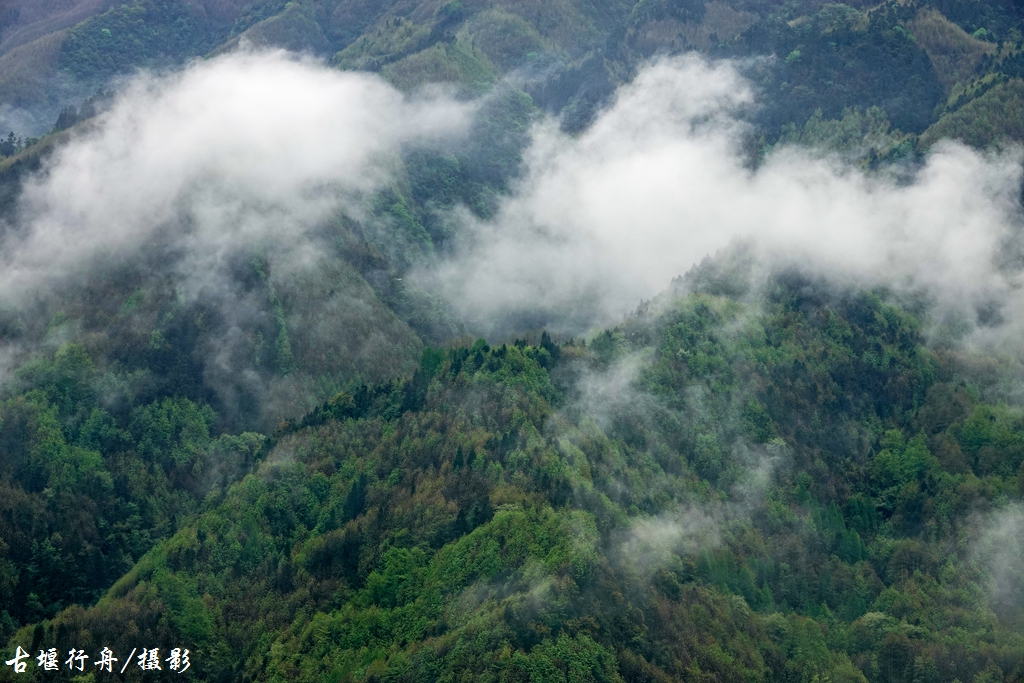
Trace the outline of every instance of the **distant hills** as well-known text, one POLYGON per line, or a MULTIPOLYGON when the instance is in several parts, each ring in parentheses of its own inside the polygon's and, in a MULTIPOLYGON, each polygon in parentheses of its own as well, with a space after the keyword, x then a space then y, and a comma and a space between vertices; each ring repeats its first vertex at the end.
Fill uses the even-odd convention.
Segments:
POLYGON ((769 105, 759 114, 770 142, 790 123, 799 128, 820 108, 827 119, 840 119, 844 108, 882 107, 894 129, 919 135, 945 117, 949 119, 922 139, 927 144, 943 130, 980 145, 1004 137, 1023 139, 1019 121, 1007 107, 1023 64, 1022 9, 1009 0, 826 3, 809 0, 781 3, 764 0, 603 0, 599 2, 428 1, 286 0, 136 0, 123 4, 94 0, 39 2, 6 1, 0 13, 0 117, 22 137, 49 131, 61 107, 78 105, 112 78, 140 69, 162 68, 245 45, 282 48, 314 54, 341 68, 376 71, 406 90, 426 82, 450 82, 475 93, 514 73, 540 107, 562 114, 566 127, 582 127, 618 84, 624 83, 643 60, 689 50, 734 58, 775 57, 756 68, 769 105), (973 118, 988 121, 985 134, 958 132, 955 112, 995 91, 972 108, 973 118))
POLYGON ((27 676, 0 665, 0 681, 104 681, 95 658, 107 646, 128 666, 123 681, 177 679, 175 671, 141 671, 129 658, 133 648, 190 649, 192 680, 217 682, 766 683, 1024 683, 1024 379, 1020 157, 1013 145, 1024 142, 1024 8, 1009 0, 639 0, 0 0, 0 497, 0 663, 29 650, 27 676), (87 650, 90 670, 48 672, 34 663, 46 650, 87 650))

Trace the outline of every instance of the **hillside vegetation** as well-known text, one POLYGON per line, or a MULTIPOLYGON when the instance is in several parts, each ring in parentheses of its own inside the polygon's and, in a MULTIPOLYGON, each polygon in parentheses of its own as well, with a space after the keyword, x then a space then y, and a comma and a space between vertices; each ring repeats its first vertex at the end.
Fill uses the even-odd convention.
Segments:
MULTIPOLYGON (((647 63, 693 50, 735 64, 755 92, 735 115, 720 108, 688 120, 691 148, 703 129, 729 128, 740 186, 772 183, 758 169, 798 162, 835 175, 778 211, 784 218, 881 195, 870 215, 899 214, 905 188, 949 138, 989 152, 945 158, 1019 171, 1011 150, 1024 139, 1024 10, 1009 0, 952 0, 827 3, 814 0, 254 0, 0 3, 0 116, 47 117, 53 127, 0 136, 0 245, 14 252, 46 223, 31 213, 69 141, 92 140, 125 77, 140 69, 163 73, 237 50, 279 47, 314 55, 326 68, 375 72, 415 102, 441 90, 468 112, 462 138, 385 145, 380 177, 308 227, 271 201, 266 212, 283 224, 260 234, 232 232, 230 202, 209 205, 227 215, 215 278, 187 282, 189 250, 216 249, 198 238, 199 211, 167 217, 142 246, 94 253, 20 296, 0 295, 0 663, 27 650, 27 671, 0 665, 0 680, 100 681, 115 677, 94 666, 104 646, 127 663, 132 648, 190 649, 192 677, 200 681, 397 681, 907 683, 1024 683, 1024 375, 1010 305, 1000 307, 998 283, 1019 290, 1019 193, 1011 182, 993 193, 1016 222, 992 240, 1000 281, 951 313, 933 290, 877 286, 869 276, 833 281, 802 256, 759 263, 735 241, 611 324, 553 332, 549 301, 492 323, 469 314, 423 275, 530 213, 529 192, 549 154, 592 143, 587 127, 647 63), (42 670, 34 658, 50 649, 89 653, 84 669, 42 670)), ((948 249, 966 273, 989 238, 983 215, 975 231, 948 249)), ((522 232, 555 249, 579 235, 531 225, 522 232)), ((200 173, 182 194, 224 191, 200 173)), ((177 677, 130 665, 125 680, 177 677)), ((257 193, 273 190, 283 163, 261 175, 257 193)), ((279 149, 294 143, 296 130, 274 130, 279 149)), ((325 180, 310 191, 312 204, 336 189, 325 180)), ((944 184, 920 193, 930 212, 944 184)), ((566 263, 540 256, 534 273, 566 263)), ((573 271, 551 285, 578 288, 573 271)), ((644 221, 630 215, 624 230, 643 230, 644 221)), ((123 197, 97 181, 89 191, 123 197)), ((643 179, 637 163, 621 182, 643 179)))
POLYGON ((12 638, 35 649, 194 645, 196 674, 203 680, 721 680, 1016 681, 1024 668, 1020 566, 999 566, 1020 550, 1019 538, 1000 536, 1000 524, 1020 524, 1024 468, 1024 413, 992 399, 966 359, 923 348, 916 317, 874 294, 844 293, 787 275, 773 282, 755 306, 698 292, 665 296, 647 311, 581 345, 486 344, 425 351, 411 380, 350 388, 271 436, 208 437, 213 414, 183 399, 141 406, 123 423, 94 408, 76 432, 61 428, 62 403, 84 391, 88 360, 70 347, 34 373, 51 381, 5 406, 3 435, 28 432, 26 489, 3 497, 20 518, 60 527, 41 545, 11 535, 4 562, 23 618, 54 617, 12 638), (112 573, 127 570, 134 556, 140 560, 92 607, 53 608, 81 600, 112 573), (75 490, 89 491, 99 514, 71 517, 50 506, 73 505, 75 490), (255 457, 255 470, 227 485, 255 457), (625 393, 614 377, 631 372, 625 393))
MULTIPOLYGON (((133 0, 125 5, 79 2, 74 12, 29 12, 25 7, 9 9, 0 59, 0 102, 41 111, 78 103, 113 75, 180 64, 190 59, 250 45, 310 52, 342 68, 378 71, 404 89, 435 81, 461 84, 474 94, 513 72, 541 108, 561 112, 567 128, 585 127, 596 109, 648 58, 696 49, 715 56, 774 56, 774 61, 762 65, 760 77, 772 104, 758 119, 771 143, 786 124, 801 126, 820 108, 828 119, 840 119, 844 108, 881 107, 894 127, 915 135, 984 94, 977 84, 1017 74, 1017 56, 1024 45, 1021 10, 1008 0, 864 3, 774 2, 767 0, 603 0, 597 3, 486 2, 482 0, 359 2, 355 0, 229 0, 186 3, 182 0, 133 0), (58 29, 32 42, 14 38, 50 22, 58 29), (68 18, 93 13, 75 24, 68 18)), ((1004 108, 990 116, 994 138, 1019 139, 1019 131, 1002 123, 1013 114, 1004 108)))

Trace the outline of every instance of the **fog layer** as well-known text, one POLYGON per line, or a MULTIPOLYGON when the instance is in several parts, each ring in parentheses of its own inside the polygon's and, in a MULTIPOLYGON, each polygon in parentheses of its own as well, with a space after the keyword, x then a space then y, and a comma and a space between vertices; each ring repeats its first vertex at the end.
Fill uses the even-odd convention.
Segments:
POLYGON ((986 155, 954 143, 939 144, 909 180, 890 174, 868 174, 842 159, 801 148, 777 149, 754 170, 743 144, 749 130, 741 116, 757 103, 756 92, 734 64, 689 56, 656 62, 625 87, 589 130, 576 137, 565 135, 551 119, 536 125, 523 180, 490 222, 463 216, 469 235, 457 257, 445 264, 436 280, 480 327, 530 311, 544 314, 543 323, 576 331, 588 325, 612 323, 643 300, 650 298, 709 254, 740 242, 752 246, 763 264, 800 266, 850 284, 924 287, 947 304, 968 310, 994 302, 1015 307, 1018 270, 1005 268, 1003 253, 1019 231, 1020 152, 986 155))
POLYGON ((97 257, 117 256, 131 249, 158 242, 179 250, 181 276, 195 287, 202 285, 231 247, 272 238, 274 251, 296 249, 306 231, 341 208, 358 209, 352 200, 384 184, 401 144, 458 132, 466 119, 466 108, 442 97, 408 99, 376 76, 333 70, 279 53, 239 53, 192 65, 176 75, 137 77, 102 119, 59 151, 45 172, 25 186, 18 228, 9 230, 0 250, 0 294, 9 302, 57 277, 79 272, 97 257))

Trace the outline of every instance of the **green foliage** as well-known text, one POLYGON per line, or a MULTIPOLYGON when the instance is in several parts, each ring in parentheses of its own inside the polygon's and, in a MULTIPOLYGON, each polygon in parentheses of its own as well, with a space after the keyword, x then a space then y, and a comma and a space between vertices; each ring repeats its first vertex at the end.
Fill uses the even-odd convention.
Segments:
POLYGON ((256 0, 252 2, 246 3, 239 13, 234 25, 232 33, 236 35, 240 34, 252 26, 281 13, 289 3, 289 0, 256 0))
POLYGON ((980 38, 987 35, 987 31, 980 29, 973 37, 951 22, 939 12, 933 9, 927 8, 919 11, 909 26, 917 40, 927 52, 938 77, 942 82, 948 94, 959 83, 971 78, 986 55, 993 55, 997 50, 997 46, 980 38))
POLYGON ((800 131, 793 123, 785 126, 778 144, 798 144, 817 150, 825 150, 856 154, 863 166, 874 167, 881 161, 901 158, 909 155, 915 147, 916 137, 891 129, 886 112, 879 107, 871 107, 866 110, 850 109, 843 110, 841 119, 833 120, 825 119, 821 109, 817 109, 800 131))
POLYGON ((65 344, 60 347, 51 359, 41 358, 22 367, 18 372, 19 379, 28 385, 42 391, 48 402, 54 405, 63 419, 76 422, 81 420, 83 411, 92 405, 96 399, 92 385, 95 375, 92 360, 82 346, 74 344, 65 344))
POLYGON ((191 464, 210 443, 209 430, 215 420, 215 413, 207 406, 199 407, 186 399, 172 399, 168 398, 159 403, 137 408, 132 415, 129 427, 141 456, 165 466, 191 464))
POLYGON ((1014 78, 1005 82, 999 82, 975 99, 969 101, 958 109, 946 113, 920 137, 923 145, 933 144, 943 138, 953 138, 979 148, 984 148, 996 143, 1024 140, 1024 79, 1014 78))
POLYGON ((635 26, 649 22, 662 20, 666 18, 670 18, 683 22, 699 22, 703 19, 706 12, 706 7, 703 0, 642 0, 633 7, 629 20, 629 23, 635 26))
MULTIPOLYGON (((244 38, 256 46, 276 47, 299 52, 325 53, 330 45, 316 17, 317 13, 310 4, 295 2, 287 2, 280 13, 266 18, 245 31, 244 38)), ((269 12, 282 3, 271 2, 262 4, 261 10, 245 17, 245 23, 236 22, 236 30, 256 16, 269 12)))
POLYGON ((446 83, 464 86, 468 92, 483 92, 495 77, 485 60, 481 60, 473 50, 459 43, 438 42, 426 49, 403 58, 382 68, 381 73, 400 89, 407 90, 429 83, 446 83))
POLYGON ((509 89, 497 92, 484 103, 474 121, 468 143, 453 154, 432 150, 422 150, 410 154, 406 162, 411 188, 411 197, 417 204, 426 208, 423 224, 435 244, 443 245, 449 237, 443 214, 435 213, 435 209, 448 209, 459 201, 480 216, 489 216, 496 210, 498 193, 508 189, 510 181, 520 174, 523 153, 528 143, 530 126, 536 114, 535 104, 531 98, 521 91, 509 89))
POLYGON ((0 539, 5 540, 0 565, 7 618, 23 622, 48 617, 72 603, 91 604, 160 538, 175 533, 178 517, 193 514, 212 487, 225 487, 236 474, 250 465, 263 440, 259 435, 224 436, 212 441, 209 431, 216 419, 212 409, 178 397, 138 406, 121 422, 98 404, 93 362, 83 347, 70 344, 25 366, 17 376, 29 388, 0 404, 0 488, 5 496, 0 508, 0 539))
MULTIPOLYGON (((128 650, 140 636, 153 644, 194 643, 196 674, 212 680, 243 670, 257 680, 594 680, 841 680, 845 681, 980 680, 1024 665, 1024 641, 985 587, 997 567, 956 540, 978 530, 977 506, 1021 494, 1016 484, 1024 422, 1016 408, 988 404, 935 378, 955 371, 921 345, 919 321, 877 294, 838 294, 796 277, 776 279, 757 307, 704 293, 663 301, 656 316, 643 312, 586 345, 526 344, 425 349, 412 379, 343 390, 301 420, 281 427, 266 447, 256 435, 209 437, 213 414, 183 399, 167 399, 135 409, 125 427, 97 407, 81 424, 78 448, 65 445, 56 409, 39 388, 8 402, 1 431, 31 429, 25 463, 58 487, 97 486, 108 450, 137 453, 138 467, 158 468, 171 476, 203 454, 235 449, 263 459, 250 475, 213 495, 172 533, 150 532, 156 543, 91 609, 65 608, 35 632, 28 625, 11 641, 56 647, 67 639, 128 650), (590 387, 624 363, 640 363, 628 400, 595 409, 572 378, 587 374, 590 387), (962 468, 950 471, 948 451, 962 453, 962 468)), ((90 366, 68 350, 48 362, 66 369, 33 374, 60 398, 63 378, 90 366)), ((53 588, 36 582, 23 620, 54 614, 53 588)), ((34 561, 59 567, 62 548, 53 540, 36 546, 34 561)), ((15 576, 21 557, 10 543, 0 558, 0 576, 15 576)))
POLYGON ((521 17, 505 11, 500 8, 494 8, 475 15, 465 26, 471 45, 479 48, 493 64, 503 71, 507 71, 522 65, 532 57, 539 55, 544 49, 544 42, 537 30, 521 17))
MULTIPOLYGON (((669 27, 673 36, 730 23, 740 28, 707 41, 718 55, 776 54, 750 71, 768 100, 757 114, 761 142, 810 145, 856 156, 867 169, 909 155, 948 134, 982 147, 1019 134, 1020 19, 996 1, 914 3, 710 2, 499 3, 451 2, 428 5, 264 1, 238 5, 142 0, 108 9, 70 30, 58 66, 78 81, 92 81, 205 53, 233 37, 335 54, 336 66, 377 71, 407 91, 440 80, 467 94, 487 93, 465 143, 403 152, 403 169, 360 219, 341 216, 323 229, 335 249, 305 276, 273 271, 273 245, 259 245, 233 263, 233 284, 257 311, 240 326, 128 266, 97 292, 68 293, 50 323, 3 311, 2 339, 43 348, 5 387, 0 404, 0 635, 14 647, 190 647, 198 680, 767 681, 905 683, 1017 681, 1024 666, 1022 585, 1006 560, 1024 485, 1024 412, 997 399, 983 365, 999 376, 998 362, 925 347, 922 321, 880 292, 845 291, 786 272, 755 293, 743 274, 704 268, 620 325, 581 342, 450 343, 461 328, 401 275, 453 241, 451 210, 461 204, 487 218, 519 174, 531 124, 541 107, 562 115, 566 129, 578 130, 645 57, 643 39, 669 27), (230 332, 241 337, 237 374, 221 377, 200 352, 230 332), (281 396, 296 396, 306 413, 277 425, 281 396), (214 10, 237 13, 221 25, 201 18, 214 10), (502 78, 518 68, 528 92, 502 78)), ((0 211, 14 206, 17 185, 39 156, 0 166, 0 211)), ((68 109, 60 127, 81 115, 68 109)))
POLYGON ((846 108, 879 106, 886 111, 891 122, 899 130, 915 133, 923 131, 932 121, 932 110, 943 98, 943 90, 927 54, 918 44, 906 26, 913 17, 913 7, 895 3, 887 3, 874 11, 863 13, 841 4, 826 4, 809 15, 773 13, 746 31, 736 42, 724 49, 731 55, 755 53, 779 55, 780 61, 764 80, 769 107, 764 114, 764 121, 769 130, 779 130, 787 124, 802 125, 820 108, 828 119, 838 119, 846 108))
POLYGON ((83 22, 71 30, 61 49, 58 67, 84 82, 95 82, 140 67, 151 67, 175 62, 190 56, 203 54, 228 35, 222 28, 201 19, 190 5, 180 0, 136 0, 132 3, 112 8, 83 22))

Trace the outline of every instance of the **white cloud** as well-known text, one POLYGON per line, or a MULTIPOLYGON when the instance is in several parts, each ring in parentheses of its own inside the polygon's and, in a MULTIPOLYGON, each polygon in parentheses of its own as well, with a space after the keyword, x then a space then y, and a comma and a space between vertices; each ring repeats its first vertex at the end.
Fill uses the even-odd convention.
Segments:
POLYGON ((58 150, 44 174, 26 184, 21 204, 20 228, 10 232, 0 251, 0 295, 12 300, 56 277, 81 271, 96 257, 119 257, 135 247, 163 245, 178 249, 182 277, 202 281, 216 271, 220 259, 233 247, 272 238, 276 250, 305 246, 300 237, 353 198, 379 188, 388 178, 400 145, 455 133, 464 128, 469 108, 441 96, 408 99, 376 76, 331 70, 317 63, 278 53, 238 53, 191 65, 175 75, 137 77, 93 129, 58 150))
POLYGON ((769 488, 774 472, 788 461, 788 453, 782 444, 774 443, 764 446, 754 446, 738 440, 733 446, 734 456, 742 466, 742 478, 732 486, 728 499, 702 501, 682 505, 652 517, 639 517, 634 519, 619 548, 620 556, 645 572, 663 565, 674 556, 694 555, 702 550, 716 548, 721 544, 723 532, 733 523, 747 524, 754 513, 762 506, 764 494, 769 488))
POLYGON ((464 219, 470 234, 459 254, 430 277, 472 318, 482 322, 520 311, 545 309, 553 320, 609 324, 707 256, 738 242, 751 244, 765 262, 791 263, 851 283, 925 286, 945 301, 969 307, 996 297, 1012 296, 1018 281, 994 267, 1005 240, 1019 231, 1020 152, 985 155, 953 143, 940 144, 909 182, 886 175, 868 175, 838 159, 791 147, 771 155, 757 170, 751 170, 741 146, 746 129, 740 114, 756 101, 752 87, 732 64, 688 56, 654 63, 621 91, 592 127, 576 138, 563 134, 551 120, 536 126, 525 177, 491 222, 464 219))
POLYGON ((988 571, 991 578, 990 588, 992 600, 1005 608, 1024 608, 1024 507, 1018 504, 1012 504, 992 514, 982 522, 980 532, 972 545, 973 555, 988 571))

